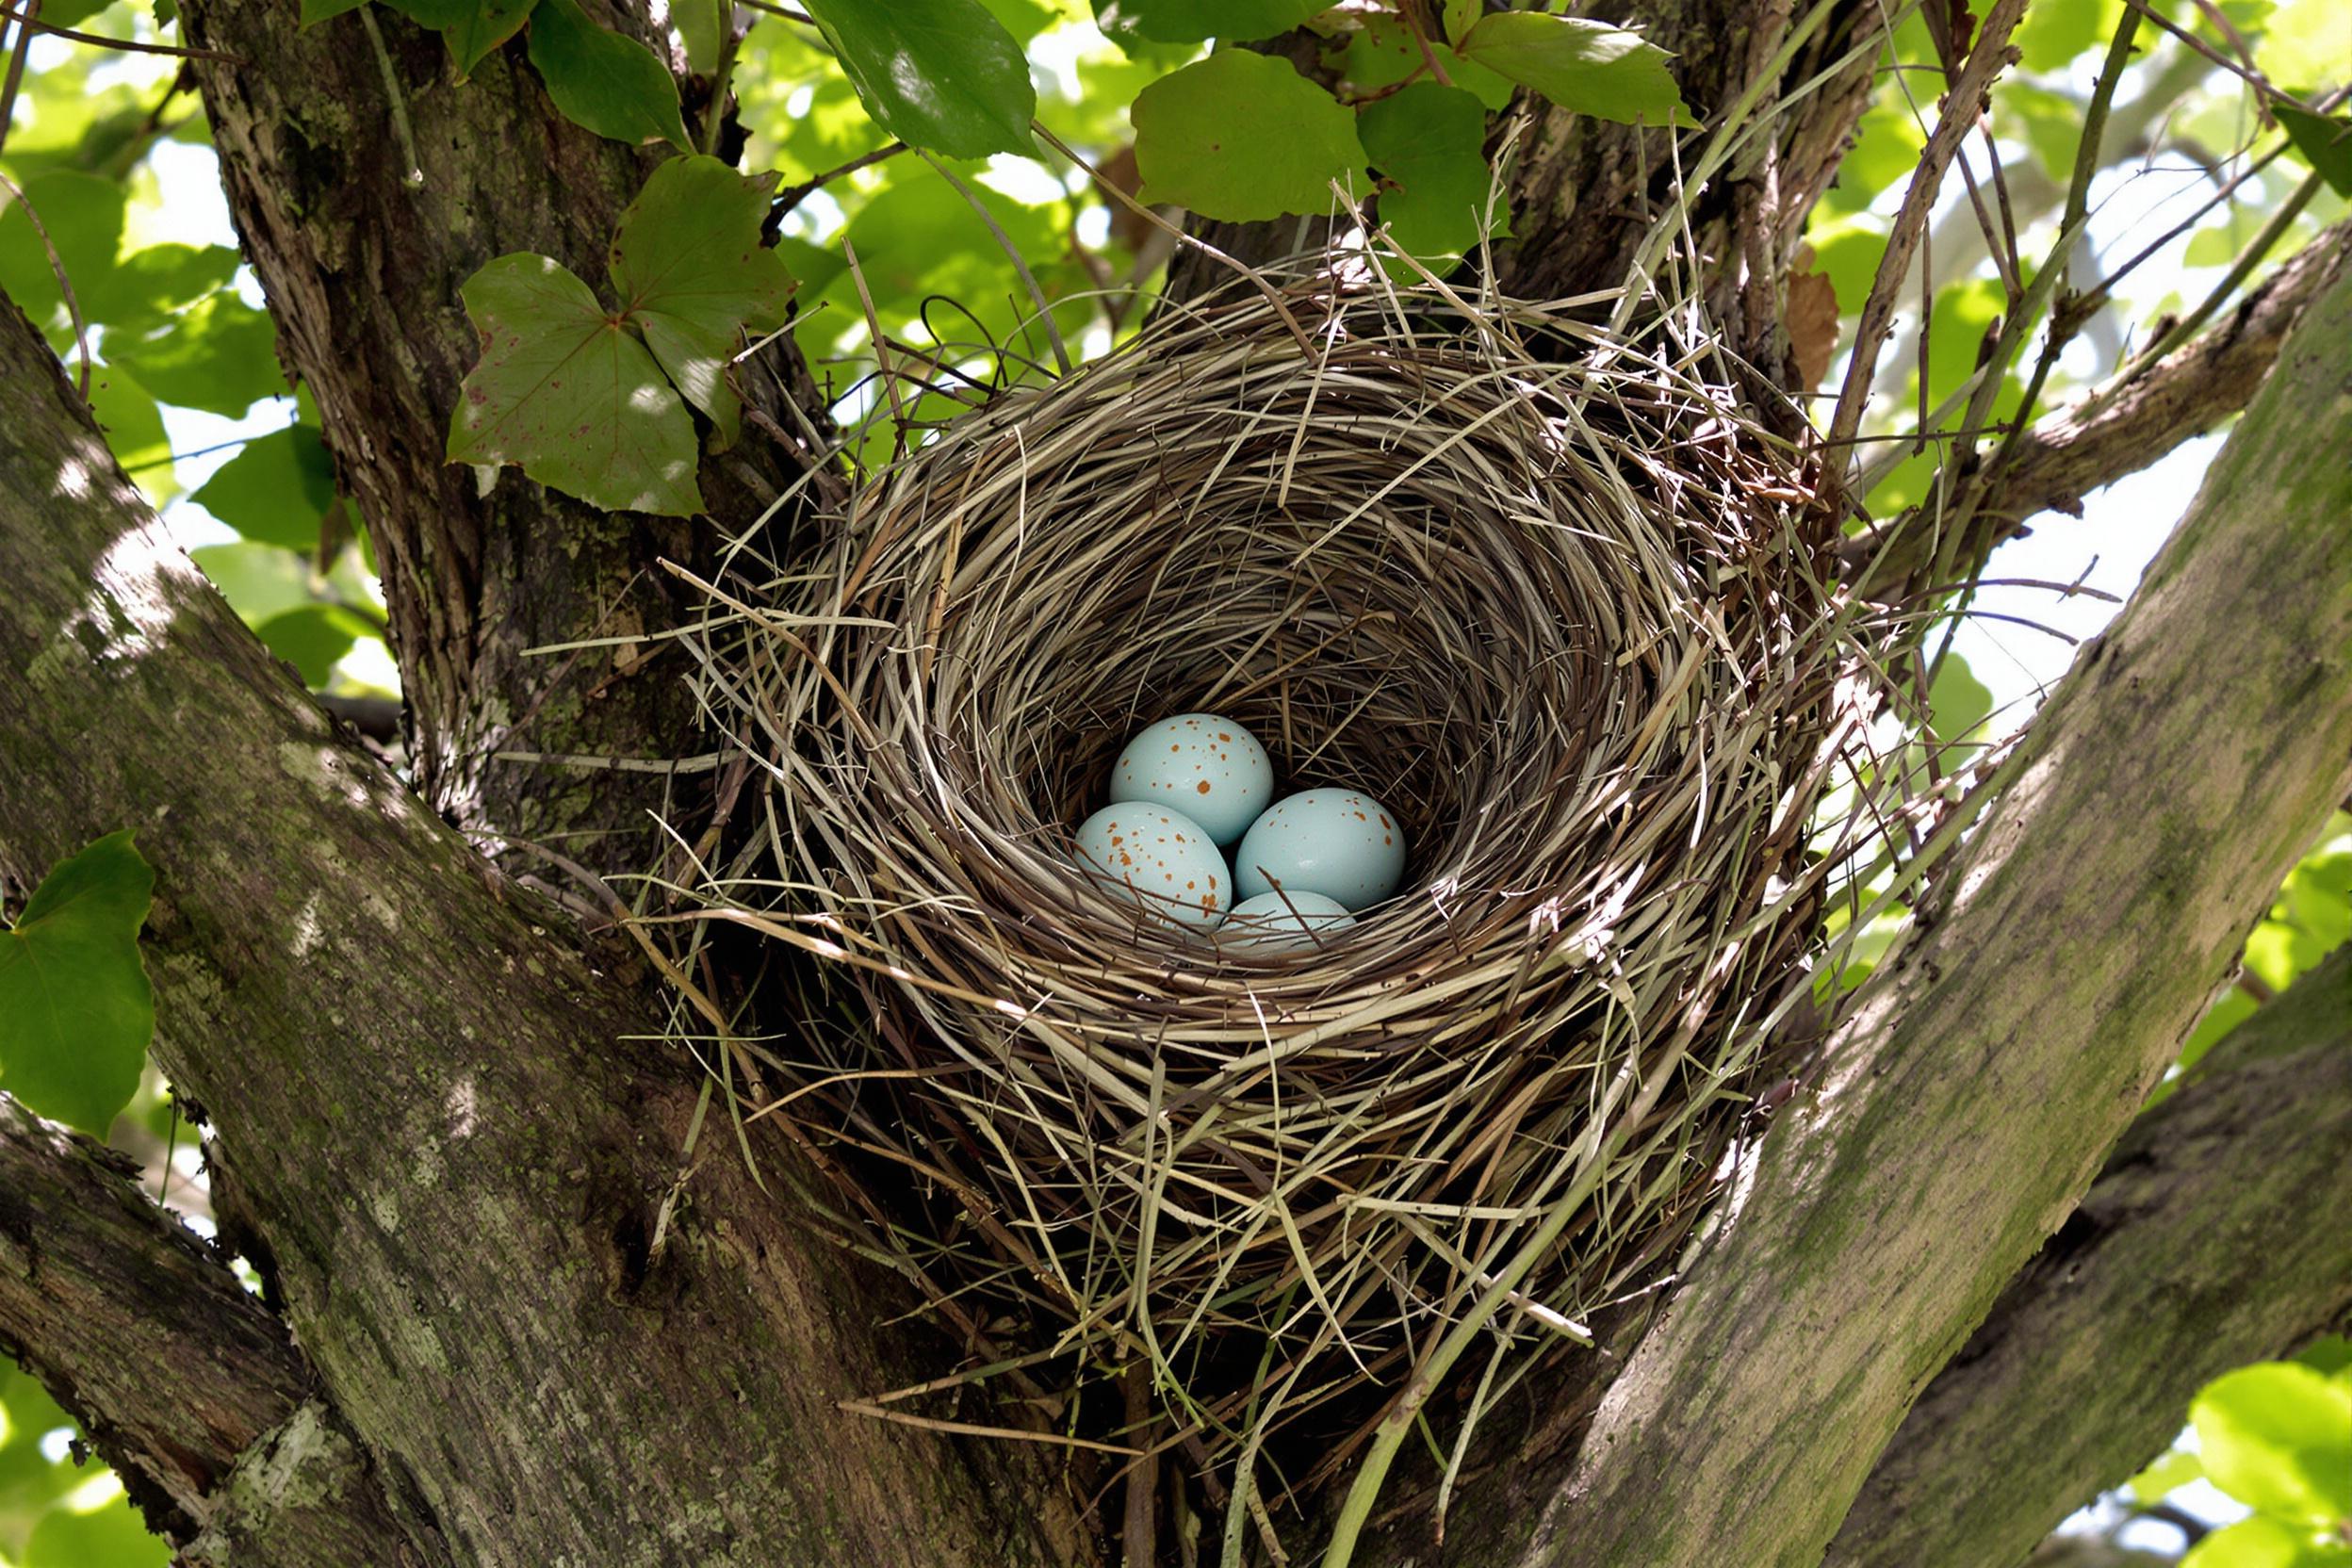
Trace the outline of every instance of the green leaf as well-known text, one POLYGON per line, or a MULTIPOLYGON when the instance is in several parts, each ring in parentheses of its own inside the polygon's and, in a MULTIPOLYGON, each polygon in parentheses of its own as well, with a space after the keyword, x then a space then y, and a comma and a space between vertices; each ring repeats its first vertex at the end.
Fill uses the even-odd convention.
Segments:
POLYGON ((719 428, 722 445, 731 444, 739 432, 741 411, 723 372, 745 332, 765 333, 784 326, 793 281, 781 256, 760 245, 760 229, 778 174, 742 175, 715 157, 695 156, 667 161, 658 168, 620 220, 610 255, 611 278, 625 317, 644 334, 646 345, 677 387, 719 428))
POLYGON ((1462 39, 1459 51, 1463 57, 1494 70, 1569 110, 1618 122, 1696 128, 1699 122, 1690 112, 1665 65, 1670 55, 1636 33, 1600 22, 1533 12, 1508 12, 1483 16, 1462 39))
POLYGON ((671 20, 684 47, 691 70, 706 76, 714 71, 730 23, 731 0, 678 0, 671 7, 671 20))
POLYGON ((7 207, 0 211, 0 288, 48 335, 61 352, 74 340, 49 252, 31 220, 36 215, 78 298, 113 268, 124 223, 124 190, 120 183, 72 171, 58 171, 20 181, 33 215, 2 189, 0 195, 7 207))
POLYGON ((1898 180, 1905 179, 1918 169, 1926 136, 1916 116, 1899 102, 1881 102, 1866 112, 1857 125, 1854 144, 1838 167, 1836 184, 1823 204, 1840 213, 1860 214, 1898 180))
POLYGON ((2205 1473, 2197 1454, 2174 1447, 2162 1455, 2125 1483, 2133 1499, 2144 1506, 2155 1504, 2179 1488, 2204 1478, 2205 1473))
POLYGON ((157 507, 179 493, 171 456, 172 449, 155 399, 130 375, 118 368, 101 363, 93 368, 89 398, 90 407, 113 454, 143 494, 157 507))
POLYGON ((2034 0, 2015 35, 2023 66, 2029 71, 2047 72, 2063 69, 2083 51, 2111 38, 2123 11, 2123 0, 2034 0))
POLYGON ((1043 32, 1058 24, 1062 19, 1061 9, 1054 0, 980 0, 984 7, 1018 43, 1023 45, 1043 32))
POLYGON ((335 664, 362 638, 377 635, 375 627, 341 605, 313 603, 288 610, 263 621, 253 629, 275 656, 295 665, 307 686, 317 690, 328 684, 335 664))
POLYGON ((2258 1011, 2260 1004, 2251 995, 2241 988, 2232 987, 2212 1004, 2181 1047, 2178 1061, 2183 1072, 2193 1067, 2216 1044, 2231 1031, 2258 1011))
MULTIPOLYGON (((1487 112, 1476 97, 1462 89, 1421 81, 1360 111, 1357 127, 1364 148, 1376 171, 1399 188, 1380 193, 1380 214, 1398 246, 1418 258, 1458 257, 1475 248, 1483 234, 1493 178, 1483 150, 1487 112)), ((1504 204, 1494 203, 1495 218, 1503 217, 1504 204)))
POLYGON ((441 32, 463 74, 469 73, 482 58, 514 36, 533 14, 534 0, 384 0, 387 5, 426 27, 441 32))
POLYGON ((2329 118, 2312 114, 2287 105, 2273 105, 2273 114, 2300 157, 2339 195, 2352 197, 2352 118, 2329 118))
POLYGON ((304 27, 357 8, 368 0, 302 0, 299 24, 304 27))
POLYGON ((691 418, 649 351, 572 273, 546 256, 520 253, 494 259, 474 274, 460 291, 468 314, 483 339, 483 356, 464 383, 449 442, 449 460, 478 464, 517 464, 531 479, 611 511, 632 510, 682 517, 703 510, 695 477, 697 456, 691 418))
POLYGON ((1627 123, 1696 125, 1664 64, 1673 56, 1642 39, 1641 34, 1602 23, 1535 12, 1511 12, 1482 16, 1458 46, 1462 57, 1532 90, 1569 110, 1627 123))
POLYGON ((228 285, 240 260, 232 247, 214 245, 199 247, 169 242, 148 246, 122 256, 117 264, 93 277, 87 287, 76 285, 90 318, 111 326, 145 329, 161 322, 173 312, 228 285))
POLYGON ((53 869, 34 891, 15 924, 0 937, 0 1086, 39 1114, 102 1135, 137 1088, 155 1024, 153 996, 137 940, 150 905, 154 871, 135 850, 129 829, 99 839, 53 869))
POLYGON ((1810 237, 1817 269, 1830 277, 1841 314, 1855 314, 1862 308, 1886 251, 1886 236, 1868 221, 1834 221, 1827 225, 1817 225, 1810 237))
MULTIPOLYGON (((1421 41, 1402 21, 1385 10, 1360 14, 1340 62, 1344 79, 1353 97, 1368 97, 1420 75, 1428 69, 1421 41)), ((1431 43, 1429 52, 1454 86, 1470 90, 1490 112, 1506 108, 1516 90, 1510 80, 1484 66, 1464 59, 1445 43, 1431 43)))
POLYGON ((1458 43, 1482 14, 1481 0, 1444 0, 1442 14, 1443 29, 1448 42, 1458 43))
POLYGON ((2066 95, 2021 80, 2002 82, 1992 96, 1997 123, 2006 131, 2012 120, 2044 171, 2063 186, 2070 177, 2081 141, 2082 104, 2066 95))
POLYGON ((1332 0, 1117 0, 1111 4, 1098 3, 1095 11, 1106 36, 1116 36, 1116 30, 1130 30, 1146 40, 1165 43, 1201 42, 1213 38, 1227 43, 1265 39, 1289 30, 1328 8, 1332 0))
POLYGON ((256 626, 278 614, 314 601, 313 574, 305 562, 286 547, 250 542, 200 547, 190 552, 191 559, 249 626, 256 626))
POLYGON ((2309 1345, 2293 1359, 2325 1375, 2341 1377, 2352 1371, 2352 1338, 2341 1333, 2323 1335, 2309 1345))
POLYGON ((910 145, 956 158, 977 158, 1001 151, 1035 155, 1030 127, 1036 112, 1036 93, 1021 49, 1000 23, 974 0, 808 0, 807 8, 825 34, 869 115, 889 133, 910 145))
POLYGON ((1285 61, 1241 50, 1227 50, 1178 71, 1146 87, 1131 108, 1144 200, 1177 204, 1214 220, 1243 220, 1268 219, 1287 213, 1321 213, 1331 204, 1330 183, 1356 175, 1367 163, 1352 114, 1285 61))
POLYGON ((142 335, 110 334, 106 346, 107 359, 126 370, 162 402, 236 417, 241 416, 259 399, 291 393, 276 355, 274 325, 268 314, 248 305, 233 292, 217 293, 142 335))
POLYGON ((1993 702, 1991 691, 1974 676, 1965 660, 1956 653, 1947 653, 1937 669, 1930 695, 1933 733, 1937 741, 1946 746, 1987 740, 1981 728, 1990 717, 1993 702))
POLYGON ((252 439, 190 498, 246 538, 306 553, 318 544, 320 517, 335 499, 334 470, 318 429, 299 424, 252 439))
POLYGON ((2318 1528, 2332 1528, 2352 1517, 2352 1386, 2295 1363, 2264 1363, 2238 1369, 2209 1383, 2192 1404, 2190 1414, 2207 1473, 2216 1486, 2258 1511, 2318 1528))
POLYGON ((52 26, 74 27, 103 11, 112 0, 52 0, 42 8, 41 22, 52 26))
POLYGON ((558 108, 574 122, 608 139, 637 144, 667 140, 683 150, 692 150, 681 117, 676 81, 667 66, 643 44, 591 23, 574 0, 540 0, 530 23, 529 56, 558 108))
POLYGON ((2298 1532, 2278 1520, 2258 1515, 2222 1528, 2197 1542, 2180 1560, 2177 1568, 2335 1568, 2352 1560, 2352 1553, 2313 1544, 2308 1531, 2298 1532))

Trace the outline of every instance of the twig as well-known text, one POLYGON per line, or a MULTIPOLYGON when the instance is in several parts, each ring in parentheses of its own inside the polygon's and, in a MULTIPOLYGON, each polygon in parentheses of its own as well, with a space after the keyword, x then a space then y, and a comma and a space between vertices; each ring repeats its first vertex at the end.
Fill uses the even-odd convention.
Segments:
POLYGON ((780 189, 771 203, 771 217, 778 219, 792 210, 810 194, 834 180, 875 164, 908 150, 904 142, 894 141, 885 146, 861 155, 803 182, 780 189))
POLYGON ((1051 302, 1047 299, 1022 253, 973 190, 941 161, 926 151, 919 155, 963 197, 998 242, 1036 304, 1060 371, 1067 376, 1073 367, 1054 316, 1051 302))
MULTIPOLYGON (((77 373, 77 391, 86 401, 90 391, 91 351, 88 335, 88 325, 60 254, 37 212, 22 188, 5 175, 0 173, 0 188, 6 190, 23 211, 45 253, 72 320, 78 353, 77 373)), ((5 130, 5 121, 0 121, 0 130, 5 130)))
POLYGON ((81 43, 113 51, 191 58, 214 59, 241 66, 252 63, 243 57, 227 52, 105 37, 38 21, 32 13, 38 8, 30 5, 25 11, 17 11, 0 4, 0 20, 17 21, 33 30, 69 41, 81 43))
POLYGON ((2126 0, 2127 19, 2142 16, 2218 67, 2244 80, 2263 101, 2274 101, 2309 112, 2315 112, 2299 99, 2270 83, 2266 77, 2231 58, 2188 31, 2180 27, 2148 7, 2144 0, 2126 0))
MULTIPOLYGON (((14 105, 18 95, 41 0, 26 0, 25 9, 18 19, 11 43, 9 61, 4 86, 0 86, 0 149, 4 149, 12 122, 14 105)), ((0 26, 0 38, 8 38, 7 29, 0 26)))
POLYGON ((362 5, 356 13, 367 33, 382 76, 395 134, 408 164, 408 171, 402 177, 401 184, 412 191, 421 188, 425 178, 409 118, 404 96, 370 6, 362 5))
POLYGON ((776 16, 787 21, 813 27, 817 25, 815 20, 809 15, 772 3, 768 0, 736 0, 749 8, 776 16))
MULTIPOLYGON (((1878 348, 1888 335, 1899 290, 1924 233, 1944 172, 1977 122, 1991 80, 2015 57, 2007 43, 2024 10, 2024 0, 1998 0, 1984 20, 1976 43, 1948 92, 1946 110, 1930 137, 1888 237, 1887 246, 1863 310, 1827 439, 1835 446, 1852 437, 1858 427, 1867 400, 1878 348)), ((1832 488, 1839 482, 1833 468, 1832 488)))
POLYGON ((2256 269, 2326 183, 2323 176, 2314 171, 2298 186, 2240 254, 2227 274, 2194 310, 2177 321, 2127 368, 2118 380, 2119 384, 2132 381, 2198 331, 2256 269))

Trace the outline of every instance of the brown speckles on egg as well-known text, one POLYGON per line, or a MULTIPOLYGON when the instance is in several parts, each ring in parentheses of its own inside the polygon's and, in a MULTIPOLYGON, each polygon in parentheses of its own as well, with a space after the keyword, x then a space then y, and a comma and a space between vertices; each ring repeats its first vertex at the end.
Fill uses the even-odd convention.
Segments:
POLYGON ((1206 779, 1201 779, 1197 786, 1197 792, 1204 795, 1212 792, 1212 783, 1206 779))

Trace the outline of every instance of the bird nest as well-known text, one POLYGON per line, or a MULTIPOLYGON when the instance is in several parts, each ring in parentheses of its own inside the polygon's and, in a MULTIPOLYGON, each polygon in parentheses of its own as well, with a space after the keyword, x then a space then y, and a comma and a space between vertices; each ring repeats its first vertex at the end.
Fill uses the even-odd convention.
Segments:
POLYGON ((806 1032, 773 1060, 795 1080, 787 1115, 814 1144, 910 1171, 877 1234, 968 1326, 1022 1324, 1034 1351, 1152 1366, 1168 1419, 1219 1449, 1346 1392, 1398 1385, 1465 1322, 1506 1341, 1581 1339, 1587 1315, 1663 1275, 1712 1184, 1820 917, 1810 828, 1831 763, 1836 692, 1858 642, 1820 568, 1836 535, 1797 453, 1739 413, 1728 368, 1663 316, 1630 336, 1595 323, 1592 301, 1544 306, 1325 280, 1169 308, 1142 340, 1072 375, 1001 392, 873 477, 832 518, 816 567, 762 579, 755 536, 698 643, 707 695, 769 779, 759 868, 703 889, 717 914, 803 949, 806 1032), (1230 715, 1263 740, 1285 790, 1344 785, 1390 805, 1412 846, 1404 891, 1308 946, 1266 951, 1154 920, 1082 872, 1071 842, 1128 735, 1188 710, 1230 715))

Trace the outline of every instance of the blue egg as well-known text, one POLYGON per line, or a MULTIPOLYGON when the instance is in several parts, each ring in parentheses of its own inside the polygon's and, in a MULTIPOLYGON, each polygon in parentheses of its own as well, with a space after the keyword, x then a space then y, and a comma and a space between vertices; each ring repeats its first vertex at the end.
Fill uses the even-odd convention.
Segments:
POLYGON ((1351 914, 1337 901, 1317 892, 1302 890, 1295 891, 1268 891, 1247 899, 1234 906, 1218 934, 1219 940, 1230 945, 1275 950, 1311 946, 1355 923, 1351 914))
POLYGON ((1081 825, 1076 840, 1079 862, 1099 883, 1133 895, 1151 912, 1183 924, 1204 927, 1217 925, 1233 901, 1228 867, 1203 827, 1184 815, 1151 805, 1122 802, 1096 811, 1081 825))
POLYGON ((1146 803, 1178 812, 1199 824, 1219 846, 1231 845, 1272 801, 1273 769, 1266 752, 1246 728, 1218 714, 1191 712, 1163 720, 1135 735, 1113 766, 1110 798, 1114 803, 1146 803))
POLYGON ((1370 795, 1346 789, 1323 788, 1294 793, 1275 803, 1249 827, 1234 854, 1235 888, 1246 901, 1278 888, 1286 893, 1312 892, 1329 897, 1349 911, 1357 911, 1396 892, 1402 879, 1406 855, 1403 830, 1394 815, 1370 795))

